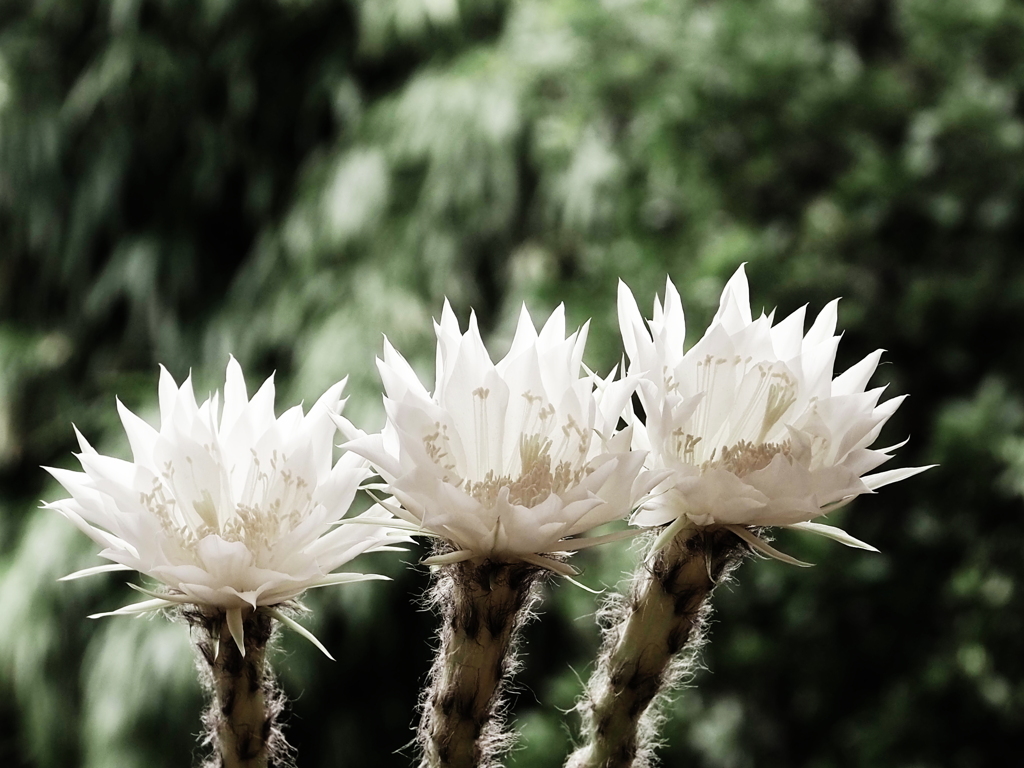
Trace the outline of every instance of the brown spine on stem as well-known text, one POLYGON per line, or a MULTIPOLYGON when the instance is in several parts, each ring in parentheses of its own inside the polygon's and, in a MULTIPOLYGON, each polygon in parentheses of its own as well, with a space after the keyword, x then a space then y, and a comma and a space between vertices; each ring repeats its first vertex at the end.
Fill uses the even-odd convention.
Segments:
POLYGON ((205 673, 203 678, 213 700, 204 716, 206 731, 204 743, 213 747, 214 753, 204 764, 204 768, 277 768, 291 764, 291 749, 284 738, 278 720, 286 701, 275 681, 265 656, 272 632, 272 619, 265 611, 256 610, 243 619, 245 655, 241 653, 229 630, 225 614, 187 614, 186 619, 200 634, 197 643, 205 673))
POLYGON ((738 564, 747 548, 735 534, 723 529, 683 532, 636 570, 629 597, 613 596, 602 610, 603 641, 596 669, 579 704, 583 722, 583 743, 569 758, 566 768, 639 768, 650 764, 661 718, 657 700, 666 696, 684 676, 691 674, 705 635, 703 629, 711 610, 709 598, 715 586, 738 564))
POLYGON ((442 625, 439 631, 439 646, 424 695, 417 739, 422 752, 421 768, 475 768, 496 765, 498 757, 511 746, 513 739, 503 728, 503 692, 517 668, 516 649, 519 631, 531 615, 531 608, 537 597, 538 568, 527 564, 473 560, 440 567, 434 574, 435 582, 429 596, 430 603, 442 614, 442 625))

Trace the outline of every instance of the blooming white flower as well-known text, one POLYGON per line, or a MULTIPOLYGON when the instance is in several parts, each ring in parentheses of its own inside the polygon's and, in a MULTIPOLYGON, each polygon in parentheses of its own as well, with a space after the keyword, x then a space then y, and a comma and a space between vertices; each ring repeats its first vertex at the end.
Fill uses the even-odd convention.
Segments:
POLYGON ((638 391, 647 422, 635 424, 634 447, 649 451, 648 467, 671 472, 634 517, 635 524, 652 527, 672 523, 657 543, 664 544, 682 528, 724 525, 767 554, 795 563, 754 536, 745 526, 783 526, 821 534, 851 546, 874 549, 839 529, 811 521, 865 493, 921 472, 928 467, 905 468, 865 475, 889 459, 896 447, 868 449, 905 397, 897 397, 878 403, 884 387, 864 391, 883 351, 878 349, 835 379, 837 300, 827 305, 804 335, 804 307, 775 325, 772 315, 751 319, 746 275, 741 265, 724 289, 719 309, 705 335, 684 353, 685 324, 679 294, 668 279, 664 307, 656 297, 653 320, 645 324, 629 288, 619 282, 619 322, 631 374, 641 378, 638 391))
POLYGON ((465 335, 446 301, 437 331, 436 380, 433 394, 429 394, 405 359, 385 340, 384 359, 377 362, 385 388, 386 425, 380 434, 365 435, 340 418, 338 424, 354 438, 343 447, 368 458, 401 508, 392 504, 392 511, 406 520, 410 530, 437 535, 451 542, 456 551, 426 559, 427 564, 447 564, 480 557, 503 562, 523 561, 569 576, 576 572, 569 565, 544 555, 574 551, 625 535, 630 531, 589 538, 571 538, 610 521, 627 517, 635 501, 648 492, 655 478, 642 471, 644 453, 630 450, 630 429, 616 433, 617 422, 635 386, 627 381, 602 380, 581 372, 587 326, 566 338, 563 306, 556 309, 538 334, 524 306, 509 353, 497 364, 491 362, 473 315, 465 335))
POLYGON ((161 582, 168 590, 158 593, 130 585, 152 598, 103 615, 145 613, 176 604, 193 604, 225 611, 229 628, 243 656, 242 613, 261 607, 323 648, 305 629, 273 607, 299 596, 305 589, 386 577, 373 574, 332 572, 363 552, 389 549, 405 536, 386 525, 392 515, 377 507, 355 518, 366 524, 379 519, 382 525, 340 525, 360 483, 369 475, 365 460, 346 454, 332 468, 334 427, 331 415, 345 403, 339 400, 345 381, 330 388, 305 416, 300 405, 275 418, 273 376, 249 401, 240 365, 232 358, 228 364, 222 410, 218 393, 197 406, 189 376, 180 388, 162 367, 159 386, 160 431, 116 402, 135 459, 131 462, 99 454, 77 430, 83 472, 47 468, 72 497, 43 506, 59 511, 105 549, 99 554, 114 563, 86 569, 64 578, 71 579, 109 571, 136 570, 161 582))

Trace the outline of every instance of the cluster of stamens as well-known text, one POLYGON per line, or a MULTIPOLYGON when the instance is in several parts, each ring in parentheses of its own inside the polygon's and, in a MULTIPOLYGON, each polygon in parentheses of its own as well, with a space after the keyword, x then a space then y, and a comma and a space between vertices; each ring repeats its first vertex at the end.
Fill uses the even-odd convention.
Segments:
POLYGON ((740 477, 745 476, 768 466, 776 455, 781 454, 788 456, 791 448, 789 440, 778 443, 765 443, 755 444, 745 440, 741 440, 734 445, 723 447, 719 455, 715 455, 717 451, 713 451, 711 458, 701 465, 702 473, 711 469, 724 469, 740 477))
MULTIPOLYGON (((547 435, 557 431, 553 423, 556 413, 554 406, 544 403, 543 397, 526 392, 522 394, 529 406, 524 415, 518 447, 519 473, 489 469, 480 481, 462 477, 453 457, 447 425, 435 421, 434 431, 422 438, 426 455, 444 471, 442 481, 455 485, 487 507, 492 507, 506 489, 508 501, 513 504, 530 507, 542 502, 551 494, 560 494, 575 486, 593 470, 585 464, 590 447, 591 433, 568 414, 561 428, 562 438, 559 447, 547 435), (553 456, 567 457, 557 461, 553 456)), ((478 434, 483 434, 486 427, 483 408, 477 408, 478 434)), ((485 401, 491 392, 487 389, 479 388, 472 393, 475 401, 485 401)), ((486 466, 488 458, 482 450, 477 463, 486 466)))
MULTIPOLYGON (((791 448, 790 440, 773 442, 765 440, 797 400, 797 381, 783 366, 762 363, 740 376, 755 375, 757 383, 745 406, 729 424, 723 426, 722 431, 734 441, 731 445, 713 447, 709 456, 703 435, 718 427, 707 423, 711 407, 707 393, 711 391, 720 368, 749 365, 751 358, 717 358, 710 356, 696 362, 700 388, 705 394, 692 417, 697 435, 681 427, 673 430, 670 445, 672 451, 678 459, 705 472, 712 469, 724 469, 740 477, 765 468, 778 453, 789 456, 791 448), (756 439, 748 439, 740 435, 753 436, 756 429, 756 439)), ((667 367, 664 372, 668 391, 675 391, 680 387, 667 367)))
POLYGON ((273 451, 270 472, 264 471, 254 450, 252 464, 243 497, 249 502, 237 501, 229 514, 220 514, 209 490, 202 489, 202 500, 191 503, 198 522, 179 508, 179 502, 173 490, 175 486, 175 468, 170 462, 166 463, 159 477, 155 477, 150 493, 140 493, 140 501, 159 522, 164 533, 178 544, 184 552, 195 552, 196 544, 206 536, 217 535, 227 541, 244 543, 253 554, 270 551, 282 535, 295 528, 306 517, 312 501, 312 492, 306 479, 286 469, 278 469, 286 458, 273 451), (263 498, 279 478, 279 493, 269 500, 263 498))
MULTIPOLYGON (((732 445, 713 449, 709 458, 699 463, 701 473, 713 469, 724 469, 740 477, 764 468, 780 453, 786 456, 790 455, 791 445, 789 440, 779 442, 757 443, 746 440, 741 440, 732 445)), ((687 464, 697 466, 698 461, 696 457, 697 447, 703 438, 685 432, 677 428, 673 433, 674 448, 677 456, 687 464)))
POLYGON ((487 507, 494 505, 503 489, 508 490, 508 501, 512 504, 531 507, 543 501, 551 494, 560 494, 577 485, 592 469, 586 466, 579 466, 564 460, 553 465, 550 453, 552 441, 539 435, 520 437, 521 474, 516 478, 505 475, 498 475, 491 469, 481 481, 464 480, 461 484, 462 489, 487 507))
MULTIPOLYGON (((428 457, 438 466, 450 472, 455 472, 456 466, 451 452, 447 425, 436 421, 434 432, 423 437, 423 445, 428 457)), ((444 481, 449 482, 447 474, 444 481)))

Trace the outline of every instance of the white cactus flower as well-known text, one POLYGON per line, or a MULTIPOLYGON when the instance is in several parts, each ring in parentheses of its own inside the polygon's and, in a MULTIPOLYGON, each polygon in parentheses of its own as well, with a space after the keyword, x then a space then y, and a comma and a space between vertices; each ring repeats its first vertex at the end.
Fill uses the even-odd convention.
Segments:
POLYGON ((629 374, 640 379, 638 394, 646 415, 644 424, 635 423, 634 447, 648 451, 648 468, 670 472, 633 518, 641 526, 669 525, 656 544, 662 545, 684 527, 726 526, 766 554, 796 563, 754 536, 746 526, 781 526, 817 533, 856 547, 874 549, 837 528, 812 521, 859 496, 918 473, 928 467, 904 468, 866 475, 889 459, 894 448, 869 449, 882 428, 905 397, 897 397, 878 403, 884 387, 865 390, 883 352, 878 349, 835 379, 837 300, 827 304, 804 335, 804 307, 775 325, 771 315, 752 319, 745 273, 741 266, 725 287, 719 309, 706 333, 690 350, 684 351, 685 324, 679 293, 668 279, 664 307, 656 297, 653 320, 645 323, 629 288, 619 282, 619 324, 629 362, 629 374))
POLYGON ((625 535, 630 531, 589 538, 574 538, 604 523, 627 517, 637 500, 646 495, 657 478, 641 470, 645 454, 630 449, 630 430, 616 432, 617 422, 636 385, 627 381, 602 380, 581 369, 587 326, 566 338, 563 306, 556 309, 538 334, 524 306, 509 353, 496 365, 489 359, 473 315, 465 335, 446 301, 437 331, 436 380, 433 394, 429 394, 405 359, 385 340, 384 357, 377 362, 385 388, 386 425, 380 434, 365 435, 340 418, 339 424, 353 439, 344 448, 367 458, 385 482, 380 486, 394 497, 393 513, 405 519, 409 530, 436 535, 450 542, 455 551, 426 559, 427 564, 446 564, 477 558, 508 562, 524 561, 570 577, 576 570, 547 554, 571 552, 625 535))
POLYGON ((378 506, 354 519, 370 525, 341 525, 360 483, 370 474, 365 461, 349 453, 333 464, 334 411, 345 404, 339 400, 345 381, 330 388, 304 416, 300 405, 275 418, 273 376, 249 401, 240 365, 232 357, 227 368, 222 409, 217 394, 197 406, 190 377, 179 387, 162 367, 159 386, 160 430, 156 430, 117 401, 117 407, 135 459, 131 462, 99 454, 78 431, 82 472, 47 468, 72 497, 44 505, 61 513, 103 548, 100 556, 114 563, 73 573, 66 580, 109 571, 135 570, 160 582, 167 588, 158 593, 130 585, 152 598, 103 615, 146 613, 177 604, 191 604, 222 612, 243 655, 242 614, 261 607, 323 648, 305 629, 273 607, 293 599, 311 588, 387 577, 374 574, 333 572, 363 552, 391 549, 406 536, 387 525, 392 515, 378 506))

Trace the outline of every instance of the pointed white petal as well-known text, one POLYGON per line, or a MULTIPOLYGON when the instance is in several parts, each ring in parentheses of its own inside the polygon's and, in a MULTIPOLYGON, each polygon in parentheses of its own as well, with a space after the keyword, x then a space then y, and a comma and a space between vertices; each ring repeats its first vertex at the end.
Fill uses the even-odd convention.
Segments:
POLYGON ((369 496, 380 506, 401 520, 416 526, 422 527, 422 521, 399 504, 397 504, 391 499, 382 500, 368 489, 364 488, 369 496))
POLYGON ((586 585, 571 576, 563 574, 564 579, 577 587, 585 591, 595 595, 599 595, 603 594, 605 590, 597 590, 586 585))
POLYGON ((310 642, 324 654, 330 660, 335 661, 334 657, 330 654, 324 645, 307 629, 292 619, 276 608, 269 607, 265 609, 270 615, 289 628, 310 642))
POLYGON ((172 376, 164 366, 160 365, 158 396, 161 419, 161 433, 166 430, 172 425, 177 398, 178 388, 172 376))
POLYGON ((150 425, 123 405, 119 398, 115 398, 116 406, 130 445, 136 463, 146 462, 151 459, 153 445, 159 436, 158 432, 150 425))
POLYGON ((873 546, 854 537, 838 527, 811 522, 802 522, 788 525, 783 527, 815 534, 831 539, 850 547, 876 552, 880 551, 873 546))
POLYGON ((850 394, 864 391, 871 376, 877 368, 884 350, 876 350, 835 378, 832 384, 832 395, 838 395, 850 394))
POLYGON ((168 601, 163 599, 152 599, 128 605, 113 611, 94 614, 87 617, 93 619, 110 616, 142 614, 151 612, 174 606, 174 603, 168 601))
POLYGON ((434 566, 448 565, 466 561, 477 556, 477 553, 466 550, 459 550, 453 552, 429 557, 421 561, 423 565, 434 566))
POLYGON ((633 367, 641 366, 640 350, 650 345, 650 337, 634 297, 627 285, 620 279, 618 285, 618 316, 620 333, 625 351, 633 367))
POLYGON ((84 454, 96 454, 95 450, 80 431, 75 424, 72 424, 73 430, 75 434, 80 450, 84 454))
POLYGON ((814 564, 798 560, 772 547, 743 526, 737 525, 728 525, 724 527, 732 532, 747 543, 756 550, 771 558, 779 560, 785 563, 801 567, 810 567, 814 564))
POLYGON ((688 517, 685 514, 678 517, 663 529, 653 543, 649 552, 650 557, 668 545, 678 534, 692 525, 688 517))
POLYGON ((862 479, 866 486, 872 491, 885 486, 908 478, 935 467, 939 465, 926 465, 928 466, 902 468, 885 471, 866 476, 862 479))
POLYGON ((727 283, 723 291, 719 308, 712 323, 720 324, 731 333, 751 324, 751 317, 748 284, 743 264, 736 271, 727 283))
POLYGON ((357 518, 344 518, 336 521, 331 524, 335 526, 356 525, 365 525, 388 528, 402 531, 406 531, 416 535, 427 537, 436 537, 439 535, 423 528, 421 524, 407 522, 403 520, 393 519, 367 518, 355 517, 357 518))
POLYGON ((567 563, 560 562, 538 554, 521 554, 517 556, 522 561, 551 571, 559 575, 569 577, 578 575, 579 571, 567 563))
POLYGON ((345 573, 339 573, 337 574, 331 574, 309 584, 309 588, 313 588, 368 581, 379 580, 391 581, 390 577, 381 574, 345 573))
POLYGON ((244 630, 244 626, 241 612, 241 608, 228 608, 226 612, 226 622, 230 633, 242 657, 245 657, 244 630))
POLYGON ((134 569, 118 563, 112 563, 83 569, 67 575, 57 580, 60 581, 70 581, 102 573, 121 571, 129 571, 134 569))
POLYGON ((175 604, 183 604, 194 603, 193 599, 186 595, 166 594, 161 594, 132 583, 127 583, 128 587, 152 598, 175 604))
POLYGON ((557 542, 557 544, 552 546, 552 551, 567 552, 574 551, 578 551, 606 543, 631 538, 643 533, 643 529, 638 528, 619 531, 599 536, 583 538, 568 539, 557 542))

